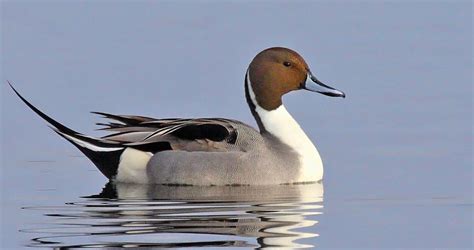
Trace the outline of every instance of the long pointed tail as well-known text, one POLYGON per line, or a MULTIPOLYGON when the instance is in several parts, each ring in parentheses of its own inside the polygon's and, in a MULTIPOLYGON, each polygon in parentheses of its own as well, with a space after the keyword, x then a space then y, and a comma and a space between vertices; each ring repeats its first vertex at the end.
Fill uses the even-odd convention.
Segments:
POLYGON ((19 93, 12 85, 9 81, 7 81, 11 88, 22 101, 32 110, 51 125, 51 127, 54 131, 74 145, 90 159, 106 177, 110 179, 116 175, 121 155, 124 149, 120 144, 95 138, 81 134, 63 125, 50 117, 38 109, 30 103, 23 97, 19 93))

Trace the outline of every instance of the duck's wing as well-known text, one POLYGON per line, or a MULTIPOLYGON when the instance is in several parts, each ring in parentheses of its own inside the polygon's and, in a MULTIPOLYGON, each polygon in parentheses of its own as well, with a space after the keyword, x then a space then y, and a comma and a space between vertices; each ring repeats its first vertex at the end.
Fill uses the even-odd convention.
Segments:
POLYGON ((124 115, 117 115, 100 112, 93 112, 113 121, 109 123, 97 123, 105 127, 100 130, 110 131, 114 133, 102 137, 102 139, 119 143, 128 146, 154 153, 161 150, 159 146, 156 150, 153 150, 153 144, 160 142, 169 142, 171 150, 201 151, 225 151, 236 142, 238 135, 236 125, 241 123, 237 121, 223 118, 209 118, 187 119, 174 118, 160 119, 156 119, 148 117, 124 115))

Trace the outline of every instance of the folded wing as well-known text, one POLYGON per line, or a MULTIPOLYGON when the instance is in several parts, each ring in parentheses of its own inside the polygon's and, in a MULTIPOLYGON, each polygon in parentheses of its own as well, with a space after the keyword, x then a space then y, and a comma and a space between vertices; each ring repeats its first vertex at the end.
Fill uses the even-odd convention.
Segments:
POLYGON ((170 148, 167 150, 204 151, 225 151, 230 145, 235 144, 238 134, 234 125, 239 122, 234 120, 219 118, 177 119, 179 118, 156 119, 148 117, 139 116, 117 115, 100 112, 92 112, 112 120, 110 123, 99 123, 97 124, 105 127, 100 130, 114 132, 101 138, 104 140, 117 142, 123 145, 154 153, 161 151, 164 143, 168 143, 170 148))

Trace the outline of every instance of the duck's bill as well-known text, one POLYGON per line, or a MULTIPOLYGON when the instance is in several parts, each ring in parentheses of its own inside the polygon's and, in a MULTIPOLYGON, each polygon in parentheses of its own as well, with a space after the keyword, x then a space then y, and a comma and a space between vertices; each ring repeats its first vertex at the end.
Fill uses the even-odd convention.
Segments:
POLYGON ((345 98, 345 93, 341 91, 326 85, 320 81, 314 76, 309 71, 307 77, 306 81, 304 85, 304 89, 311 91, 320 93, 328 96, 335 97, 341 97, 345 98))

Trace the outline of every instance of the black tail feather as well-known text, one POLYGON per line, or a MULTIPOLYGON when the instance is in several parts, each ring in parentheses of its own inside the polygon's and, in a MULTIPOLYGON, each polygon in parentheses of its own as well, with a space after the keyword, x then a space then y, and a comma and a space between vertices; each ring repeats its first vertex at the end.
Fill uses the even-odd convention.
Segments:
POLYGON ((87 147, 83 147, 79 145, 74 141, 70 139, 66 136, 57 130, 53 128, 56 133, 65 139, 70 142, 92 161, 103 175, 107 177, 108 179, 112 179, 117 174, 118 166, 120 161, 120 157, 124 150, 123 148, 118 150, 110 151, 95 151, 88 148, 87 147))
POLYGON ((124 149, 122 146, 115 142, 108 142, 84 135, 77 132, 61 124, 38 109, 30 103, 23 97, 19 93, 12 85, 9 81, 7 81, 10 86, 17 96, 31 109, 37 114, 51 125, 53 130, 61 136, 70 142, 88 157, 109 180, 116 175, 120 157, 124 149))
POLYGON ((75 131, 66 127, 45 114, 35 107, 19 94, 19 92, 13 87, 11 83, 7 79, 7 82, 12 89, 21 100, 31 109, 37 114, 58 130, 67 134, 73 135, 74 134, 80 134, 75 131))

